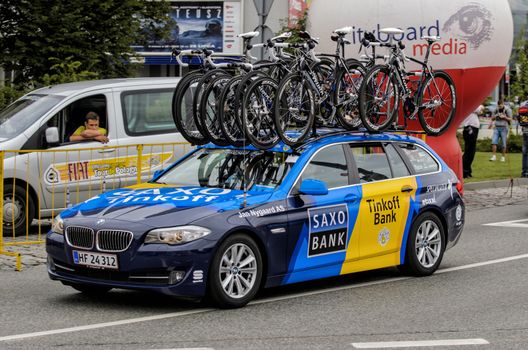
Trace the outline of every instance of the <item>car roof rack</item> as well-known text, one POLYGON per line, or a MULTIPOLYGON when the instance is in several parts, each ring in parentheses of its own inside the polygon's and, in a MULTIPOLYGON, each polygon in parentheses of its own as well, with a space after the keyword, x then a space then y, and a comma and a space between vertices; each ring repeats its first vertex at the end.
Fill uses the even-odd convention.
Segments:
POLYGON ((375 135, 387 133, 399 133, 406 134, 407 136, 420 135, 427 135, 426 131, 416 130, 417 131, 410 130, 406 130, 390 129, 377 133, 370 132, 366 129, 358 130, 348 130, 342 129, 329 131, 333 129, 319 129, 317 133, 309 137, 306 141, 299 145, 293 149, 297 149, 325 138, 335 136, 347 135, 362 134, 375 135), (319 131, 323 131, 323 133, 319 133, 319 131), (324 131, 328 130, 328 132, 324 131))

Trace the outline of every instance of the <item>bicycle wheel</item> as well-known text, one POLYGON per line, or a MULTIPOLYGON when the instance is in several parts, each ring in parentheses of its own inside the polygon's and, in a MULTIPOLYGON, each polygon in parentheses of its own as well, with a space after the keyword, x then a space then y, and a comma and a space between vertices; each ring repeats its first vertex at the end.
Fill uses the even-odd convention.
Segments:
POLYGON ((456 106, 456 94, 455 87, 450 76, 445 71, 435 71, 425 81, 419 93, 418 105, 419 107, 418 115, 421 126, 428 135, 439 135, 445 132, 448 128, 455 114, 456 106))
POLYGON ((314 93, 308 84, 299 73, 294 72, 289 74, 283 79, 279 85, 275 102, 275 126, 278 134, 281 140, 288 145, 294 147, 300 144, 303 140, 307 138, 312 129, 314 121, 315 109, 315 100, 314 93))
POLYGON ((347 70, 341 70, 337 75, 335 88, 333 98, 333 102, 336 107, 336 112, 337 118, 342 126, 348 130, 353 130, 358 128, 362 124, 359 111, 359 92, 363 78, 365 75, 365 69, 361 63, 356 60, 350 59, 346 61, 347 70))
POLYGON ((207 143, 208 141, 201 133, 198 129, 194 121, 192 104, 195 90, 198 82, 204 74, 200 72, 193 72, 188 74, 180 80, 173 96, 172 109, 173 119, 178 130, 188 142, 194 145, 201 145, 207 143))
POLYGON ((376 65, 366 75, 361 85, 359 99, 359 107, 360 115, 363 125, 371 132, 378 132, 386 130, 397 116, 399 101, 399 90, 398 92, 395 76, 390 76, 388 67, 381 65, 376 65))
MULTIPOLYGON (((334 87, 335 78, 334 63, 328 59, 326 57, 322 57, 326 59, 316 63, 311 66, 311 69, 315 74, 320 85, 325 92, 330 96, 334 87)), ((318 121, 318 124, 325 124, 332 117, 334 106, 333 101, 329 98, 323 100, 321 104, 317 105, 317 110, 316 121, 318 121)))
POLYGON ((267 149, 273 147, 279 140, 275 127, 273 119, 273 105, 275 98, 277 87, 277 82, 269 77, 262 77, 253 82, 249 87, 244 97, 241 113, 243 125, 243 129, 248 140, 256 147, 260 149, 267 149))
POLYGON ((227 146, 229 143, 224 138, 220 125, 220 121, 218 117, 219 102, 219 98, 226 84, 231 78, 230 76, 220 74, 210 82, 206 87, 203 92, 200 104, 200 116, 202 120, 203 132, 204 136, 211 140, 210 141, 219 146, 227 146))
POLYGON ((198 83, 194 94, 192 107, 193 109, 193 115, 196 126, 199 131, 205 136, 204 128, 203 123, 203 119, 200 114, 200 105, 203 93, 212 80, 220 75, 228 75, 228 73, 221 69, 215 69, 204 74, 198 83))
POLYGON ((246 142, 242 129, 242 123, 240 120, 240 114, 235 106, 239 106, 238 99, 236 93, 238 86, 242 80, 242 76, 237 76, 227 82, 220 96, 218 104, 218 117, 220 126, 224 139, 230 144, 236 147, 242 147, 246 142))

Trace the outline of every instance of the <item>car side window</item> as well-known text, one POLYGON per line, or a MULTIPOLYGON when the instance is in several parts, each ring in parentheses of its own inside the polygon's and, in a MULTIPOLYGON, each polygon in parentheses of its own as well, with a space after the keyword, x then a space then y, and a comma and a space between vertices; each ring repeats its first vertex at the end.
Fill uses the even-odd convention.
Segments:
POLYGON ((381 144, 375 143, 376 144, 360 145, 351 144, 350 146, 357 167, 360 183, 363 183, 388 179, 392 177, 390 167, 387 156, 381 144))
POLYGON ((172 103, 173 89, 164 89, 166 90, 144 91, 135 91, 123 93, 122 98, 122 104, 124 123, 127 134, 132 135, 153 134, 162 133, 177 132, 172 113, 172 103))
POLYGON ((439 171, 439 165, 437 161, 426 151, 421 147, 417 146, 413 144, 402 144, 404 143, 398 145, 408 159, 414 170, 416 174, 424 174, 439 171))
POLYGON ((393 177, 397 178, 398 177, 402 177, 409 176, 410 172, 400 155, 396 150, 390 142, 385 145, 385 150, 387 154, 392 171, 393 177))
POLYGON ((334 145, 324 148, 316 153, 304 170, 301 177, 301 180, 310 179, 320 180, 326 183, 328 189, 337 187, 346 186, 349 184, 349 180, 347 163, 344 151, 342 145, 334 145))

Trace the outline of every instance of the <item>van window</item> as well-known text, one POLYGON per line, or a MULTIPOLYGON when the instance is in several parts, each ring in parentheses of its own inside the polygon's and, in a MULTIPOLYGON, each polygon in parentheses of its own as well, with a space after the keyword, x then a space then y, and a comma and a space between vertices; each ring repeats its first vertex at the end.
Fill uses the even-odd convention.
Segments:
POLYGON ((23 133, 28 127, 35 123, 46 113, 64 98, 61 96, 49 95, 31 94, 33 95, 28 95, 16 101, 4 109, 0 111, 0 138, 8 139, 23 133))
POLYGON ((177 130, 172 115, 172 105, 173 89, 165 89, 167 90, 143 91, 136 91, 123 93, 122 98, 123 113, 124 123, 127 134, 134 135, 163 133, 176 132, 177 130))
POLYGON ((70 142, 69 139, 77 129, 79 127, 85 125, 86 115, 90 112, 96 112, 99 116, 99 127, 106 129, 108 132, 107 113, 107 103, 106 96, 102 94, 98 94, 80 99, 70 104, 54 115, 47 123, 47 127, 57 127, 59 131, 59 139, 60 143, 65 143, 70 142))

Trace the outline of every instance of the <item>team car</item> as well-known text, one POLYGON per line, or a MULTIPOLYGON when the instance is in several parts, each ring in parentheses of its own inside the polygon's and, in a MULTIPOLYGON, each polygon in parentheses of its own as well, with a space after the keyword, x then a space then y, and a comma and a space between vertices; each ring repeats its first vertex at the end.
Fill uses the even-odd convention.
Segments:
POLYGON ((416 276, 430 275, 439 267, 445 250, 455 245, 459 239, 464 225, 464 206, 461 184, 452 170, 421 140, 406 135, 384 134, 370 135, 358 132, 319 135, 294 150, 282 144, 266 151, 249 148, 220 147, 211 144, 197 148, 146 183, 109 191, 66 210, 56 217, 47 236, 48 272, 50 277, 85 293, 103 293, 115 288, 150 290, 176 296, 197 298, 210 297, 219 307, 240 307, 249 302, 260 289, 368 270, 397 266, 404 272, 416 276))

